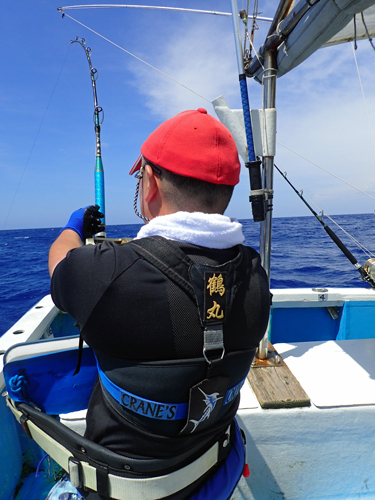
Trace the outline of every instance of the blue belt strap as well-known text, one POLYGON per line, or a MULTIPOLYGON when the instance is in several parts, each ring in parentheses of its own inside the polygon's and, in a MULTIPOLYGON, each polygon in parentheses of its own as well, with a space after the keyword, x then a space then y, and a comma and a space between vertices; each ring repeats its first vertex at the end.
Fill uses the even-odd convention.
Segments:
MULTIPOLYGON (((121 388, 112 382, 106 375, 101 368, 97 360, 98 371, 102 383, 107 392, 120 404, 125 408, 138 414, 147 417, 159 420, 165 420, 170 421, 175 420, 186 419, 188 414, 189 403, 169 403, 153 401, 133 394, 121 388)), ((246 378, 246 377, 225 393, 224 405, 234 400, 238 394, 246 378)))
POLYGON ((99 376, 104 387, 115 400, 127 409, 143 416, 160 420, 179 420, 187 417, 188 411, 188 403, 181 403, 177 404, 173 403, 165 403, 149 400, 135 395, 119 387, 108 378, 102 370, 98 362, 97 361, 99 376))
POLYGON ((224 399, 223 406, 233 401, 237 396, 239 394, 242 387, 246 379, 246 375, 240 382, 233 387, 227 390, 226 394, 224 399))

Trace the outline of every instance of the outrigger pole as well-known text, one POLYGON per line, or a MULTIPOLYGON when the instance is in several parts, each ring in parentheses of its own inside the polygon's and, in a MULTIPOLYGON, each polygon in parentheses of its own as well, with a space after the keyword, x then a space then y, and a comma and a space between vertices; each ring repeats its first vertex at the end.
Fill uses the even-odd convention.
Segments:
POLYGON ((309 204, 303 196, 302 192, 299 192, 293 185, 284 173, 275 165, 275 167, 282 176, 292 188, 295 192, 308 208, 323 227, 327 233, 334 242, 359 272, 362 280, 369 284, 375 290, 375 282, 366 271, 358 262, 349 250, 340 239, 332 230, 332 229, 323 222, 322 217, 319 216, 309 204))
MULTIPOLYGON (((154 10, 171 11, 205 14, 230 17, 233 13, 215 11, 174 7, 160 6, 133 5, 127 4, 88 4, 86 5, 75 5, 59 7, 56 9, 63 14, 65 10, 97 9, 118 8, 146 9, 154 10)), ((272 19, 267 17, 257 16, 257 20, 271 23, 272 19)))
MULTIPOLYGON (((95 177, 95 204, 99 206, 102 213, 105 214, 105 203, 104 180, 104 172, 101 155, 101 144, 100 135, 101 125, 104 119, 104 113, 102 108, 98 104, 96 86, 96 81, 98 77, 98 73, 91 63, 91 48, 86 47, 84 38, 75 37, 75 40, 71 40, 71 43, 79 43, 84 50, 87 58, 90 69, 90 74, 91 78, 94 102, 94 122, 96 138, 96 154, 95 177), (100 118, 100 113, 103 113, 101 121, 100 118)), ((105 237, 107 233, 102 232, 95 235, 98 236, 105 237)), ((105 216, 102 221, 105 225, 105 216)))

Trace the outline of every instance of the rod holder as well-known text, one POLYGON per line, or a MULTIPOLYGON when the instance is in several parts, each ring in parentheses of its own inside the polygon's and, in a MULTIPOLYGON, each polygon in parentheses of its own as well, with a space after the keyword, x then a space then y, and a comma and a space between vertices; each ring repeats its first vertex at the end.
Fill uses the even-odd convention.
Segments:
POLYGON ((254 222, 260 222, 265 220, 265 202, 264 193, 262 187, 261 168, 260 170, 261 163, 260 159, 254 161, 246 162, 245 165, 249 172, 251 192, 249 199, 251 203, 252 207, 253 218, 254 222))

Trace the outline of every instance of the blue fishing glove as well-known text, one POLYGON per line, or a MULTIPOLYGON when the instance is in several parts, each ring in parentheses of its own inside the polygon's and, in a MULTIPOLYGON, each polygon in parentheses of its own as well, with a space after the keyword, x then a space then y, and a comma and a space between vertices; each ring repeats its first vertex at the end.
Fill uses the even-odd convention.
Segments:
POLYGON ((66 229, 70 229, 76 232, 84 242, 85 238, 90 238, 94 235, 104 230, 106 226, 102 223, 101 219, 105 215, 99 211, 99 205, 92 205, 84 208, 79 209, 72 213, 69 220, 67 224, 60 232, 60 233, 66 229))

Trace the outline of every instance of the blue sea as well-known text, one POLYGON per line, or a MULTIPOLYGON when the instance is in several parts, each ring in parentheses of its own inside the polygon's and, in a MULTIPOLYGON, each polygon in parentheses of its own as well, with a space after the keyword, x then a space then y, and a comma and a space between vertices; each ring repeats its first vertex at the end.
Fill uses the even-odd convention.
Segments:
MULTIPOLYGON (((275 218, 273 222, 271 264, 271 288, 332 287, 369 287, 359 279, 359 273, 332 241, 315 218, 308 217, 275 218)), ((4 333, 41 298, 49 293, 49 277, 47 267, 48 249, 59 233, 59 228, 41 229, 7 230, 0 231, 0 262, 1 276, 0 299, 0 336, 4 333)), ((372 257, 375 253, 375 218, 373 214, 335 216, 334 220, 371 252, 372 257)), ((328 219, 323 220, 335 232, 362 265, 369 258, 351 240, 328 219)), ((259 250, 259 225, 251 220, 242 220, 246 239, 245 243, 259 250)), ((134 237, 142 225, 119 225, 107 227, 107 237, 134 237)))

